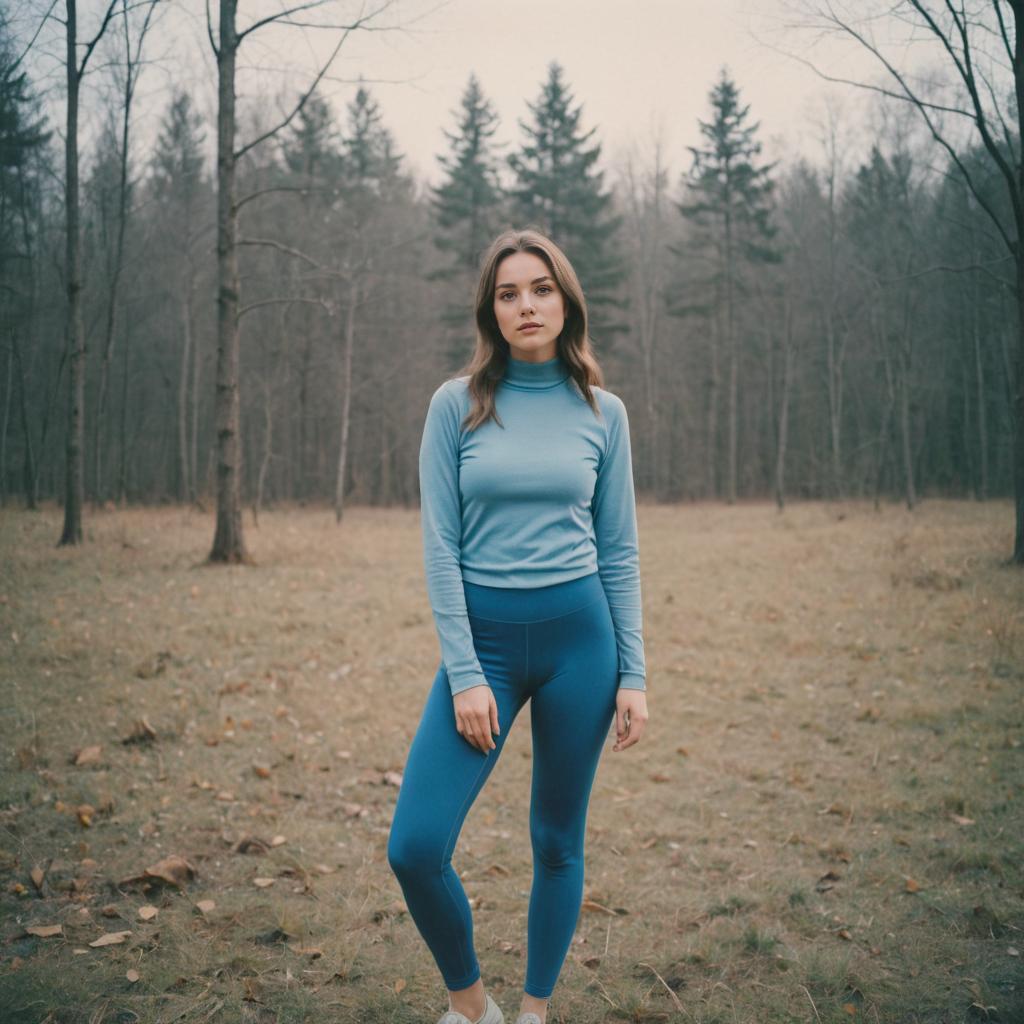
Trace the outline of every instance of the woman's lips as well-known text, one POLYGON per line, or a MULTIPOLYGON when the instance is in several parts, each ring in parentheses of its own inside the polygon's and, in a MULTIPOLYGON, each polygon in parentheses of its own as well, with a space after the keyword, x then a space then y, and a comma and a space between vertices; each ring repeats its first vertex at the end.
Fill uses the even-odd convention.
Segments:
POLYGON ((535 324, 528 324, 521 326, 518 330, 523 332, 527 331, 531 331, 539 329, 543 325, 535 324))

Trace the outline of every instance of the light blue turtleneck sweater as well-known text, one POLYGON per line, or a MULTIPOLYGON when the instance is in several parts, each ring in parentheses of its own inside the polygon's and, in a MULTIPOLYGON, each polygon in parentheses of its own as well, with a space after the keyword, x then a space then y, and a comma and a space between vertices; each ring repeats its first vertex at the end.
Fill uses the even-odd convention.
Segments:
POLYGON ((489 586, 519 588, 546 586, 598 572, 608 600, 616 635, 620 688, 646 690, 637 530, 628 420, 624 403, 613 393, 593 386, 601 417, 597 417, 581 395, 560 355, 538 364, 511 358, 496 392, 496 408, 503 427, 491 420, 469 432, 460 426, 471 408, 467 376, 448 380, 434 391, 427 413, 419 455, 422 529, 427 589, 452 694, 487 682, 476 654, 466 608, 463 580, 489 586))

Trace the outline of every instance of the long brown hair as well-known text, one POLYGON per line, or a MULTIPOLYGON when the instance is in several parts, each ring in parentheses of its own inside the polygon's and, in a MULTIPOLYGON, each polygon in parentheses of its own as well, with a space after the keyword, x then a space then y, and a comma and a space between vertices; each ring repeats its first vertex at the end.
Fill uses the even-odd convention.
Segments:
POLYGON ((469 431, 491 419, 502 425, 495 408, 495 391, 505 372, 510 356, 510 347, 501 332, 494 313, 494 296, 498 264, 507 256, 522 251, 533 253, 543 260, 564 296, 566 312, 563 328, 557 339, 557 353, 564 361, 581 395, 598 416, 601 412, 590 386, 603 387, 603 375, 588 337, 586 303, 577 274, 563 251, 536 227, 504 230, 491 244, 483 258, 476 296, 475 312, 477 331, 475 350, 469 361, 455 375, 469 375, 468 388, 474 403, 462 426, 469 431))

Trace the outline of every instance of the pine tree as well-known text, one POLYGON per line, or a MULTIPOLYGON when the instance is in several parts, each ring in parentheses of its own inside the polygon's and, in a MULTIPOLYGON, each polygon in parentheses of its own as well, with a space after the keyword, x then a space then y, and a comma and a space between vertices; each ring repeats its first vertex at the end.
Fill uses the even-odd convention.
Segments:
POLYGON ((595 168, 601 152, 600 143, 587 148, 596 128, 581 133, 580 120, 583 104, 573 107, 573 97, 564 81, 562 68, 556 61, 549 64, 549 74, 536 102, 527 104, 534 117, 531 124, 519 120, 526 140, 519 153, 509 155, 508 162, 517 177, 511 193, 514 214, 520 224, 533 223, 543 230, 568 254, 581 280, 591 314, 591 330, 595 335, 624 329, 611 321, 610 307, 619 305, 613 290, 622 270, 613 242, 622 218, 611 213, 611 194, 602 190, 603 173, 595 168))
POLYGON ((395 148, 391 133, 383 125, 378 104, 361 83, 348 109, 348 126, 342 141, 341 161, 342 187, 350 202, 364 207, 375 198, 380 199, 397 183, 401 159, 395 148))
POLYGON ((448 175, 443 183, 433 189, 432 204, 439 228, 435 241, 438 248, 452 255, 453 267, 440 269, 437 274, 446 276, 459 271, 475 274, 483 251, 495 233, 501 217, 502 193, 489 141, 497 130, 498 118, 490 103, 483 95, 476 75, 472 73, 462 97, 457 132, 443 132, 451 145, 451 151, 441 154, 437 159, 448 175))
MULTIPOLYGON (((739 351, 737 332, 740 301, 744 293, 744 271, 757 262, 775 262, 780 258, 770 244, 776 230, 771 222, 774 183, 770 176, 774 163, 757 166, 755 162, 762 148, 755 136, 760 123, 747 124, 749 105, 740 106, 738 90, 723 67, 720 79, 709 94, 713 117, 711 121, 698 120, 706 148, 688 147, 694 160, 682 183, 695 200, 676 204, 682 215, 710 232, 702 241, 710 241, 716 250, 714 283, 718 296, 718 311, 723 322, 723 339, 728 365, 728 447, 726 494, 729 504, 736 500, 739 395, 738 390, 739 351)), ((708 450, 712 460, 716 449, 718 373, 717 352, 712 352, 708 450)))

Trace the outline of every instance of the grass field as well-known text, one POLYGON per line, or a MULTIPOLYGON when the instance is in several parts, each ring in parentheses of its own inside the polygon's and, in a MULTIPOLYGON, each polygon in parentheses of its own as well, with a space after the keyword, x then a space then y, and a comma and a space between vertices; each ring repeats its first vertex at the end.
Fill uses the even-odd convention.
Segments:
MULTIPOLYGON (((927 501, 916 510, 848 505, 642 507, 639 511, 650 721, 641 744, 601 760, 588 814, 586 903, 547 1018, 552 1023, 687 1021, 709 1024, 1024 1021, 1024 573, 1005 564, 1013 530, 1010 504, 927 501)), ((352 509, 339 527, 327 509, 263 512, 258 529, 245 519, 256 567, 203 567, 213 534, 212 518, 181 508, 86 513, 86 545, 59 550, 61 512, 0 510, 0 723, 0 1018, 2 1022, 434 1022, 447 1005, 441 981, 386 862, 385 843, 405 756, 439 657, 423 577, 417 510, 352 509)), ((514 1021, 525 965, 530 750, 529 715, 519 715, 494 773, 469 814, 453 859, 472 901, 484 982, 514 1021)))

